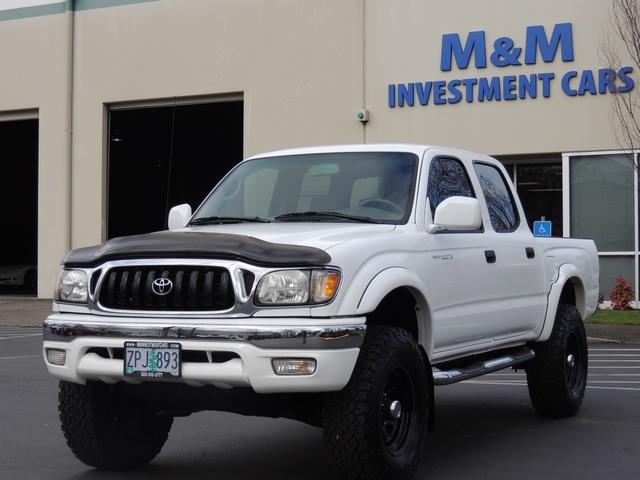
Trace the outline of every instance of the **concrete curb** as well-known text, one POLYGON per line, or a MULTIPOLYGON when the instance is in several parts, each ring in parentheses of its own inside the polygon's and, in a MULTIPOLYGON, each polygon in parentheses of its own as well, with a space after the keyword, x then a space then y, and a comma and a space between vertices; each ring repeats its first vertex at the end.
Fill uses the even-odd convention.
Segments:
POLYGON ((640 325, 611 325, 591 324, 587 323, 586 326, 587 335, 590 343, 640 343, 640 325))

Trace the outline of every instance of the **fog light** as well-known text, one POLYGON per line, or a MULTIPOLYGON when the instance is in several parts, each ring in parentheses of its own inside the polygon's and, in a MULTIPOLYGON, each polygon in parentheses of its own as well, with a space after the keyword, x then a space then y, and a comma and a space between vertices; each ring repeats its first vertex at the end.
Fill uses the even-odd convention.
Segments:
POLYGON ((66 359, 66 353, 64 350, 54 349, 47 349, 47 359, 50 364, 57 365, 61 365, 59 366, 65 365, 66 359))
POLYGON ((275 375, 312 375, 316 369, 316 359, 272 359, 272 365, 275 375))

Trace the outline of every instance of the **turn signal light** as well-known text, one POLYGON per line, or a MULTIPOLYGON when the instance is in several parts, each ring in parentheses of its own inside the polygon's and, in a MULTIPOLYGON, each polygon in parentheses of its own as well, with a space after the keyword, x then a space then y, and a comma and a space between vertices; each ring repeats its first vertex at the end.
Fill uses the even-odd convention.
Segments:
POLYGON ((340 273, 332 270, 314 270, 312 274, 312 299, 314 303, 325 303, 333 298, 338 288, 340 281, 340 273))
POLYGON ((316 359, 272 359, 272 366, 275 374, 284 376, 299 375, 312 375, 316 370, 316 359))
POLYGON ((47 349, 46 353, 47 355, 47 360, 49 364, 62 366, 66 364, 66 353, 64 350, 56 349, 47 349))

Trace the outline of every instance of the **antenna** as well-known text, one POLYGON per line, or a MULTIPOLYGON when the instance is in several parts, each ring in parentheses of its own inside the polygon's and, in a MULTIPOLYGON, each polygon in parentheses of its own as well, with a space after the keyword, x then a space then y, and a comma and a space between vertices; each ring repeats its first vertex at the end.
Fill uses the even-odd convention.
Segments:
POLYGON ((174 99, 172 113, 171 125, 170 142, 170 146, 168 167, 166 187, 165 206, 165 210, 163 219, 163 223, 168 229, 168 221, 169 199, 171 183, 173 156, 174 139, 175 125, 176 105, 177 101, 175 96, 174 99))

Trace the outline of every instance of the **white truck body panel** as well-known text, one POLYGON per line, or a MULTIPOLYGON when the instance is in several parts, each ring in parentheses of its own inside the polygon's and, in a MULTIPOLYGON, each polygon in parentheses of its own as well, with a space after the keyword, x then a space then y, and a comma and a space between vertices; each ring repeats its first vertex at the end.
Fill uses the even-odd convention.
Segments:
MULTIPOLYGON (((330 253, 331 265, 342 272, 340 288, 333 301, 325 305, 258 309, 249 316, 209 315, 208 325, 233 325, 241 319, 242 326, 315 325, 339 324, 341 318, 358 319, 363 323, 389 293, 398 288, 406 288, 415 298, 419 341, 432 363, 534 341, 545 341, 549 336, 560 297, 566 283, 571 281, 576 293, 576 305, 583 319, 595 311, 598 295, 598 260, 594 243, 589 240, 533 238, 516 192, 508 180, 520 221, 512 232, 494 232, 481 185, 474 171, 474 162, 483 162, 496 167, 509 179, 501 164, 490 157, 442 147, 385 144, 320 147, 271 152, 251 159, 308 154, 355 152, 412 152, 420 158, 413 206, 407 224, 399 225, 328 222, 272 223, 248 223, 208 226, 193 226, 178 230, 245 235, 276 243, 315 247, 330 253), (426 199, 430 164, 437 157, 457 158, 466 169, 482 211, 483 231, 427 233, 427 225, 433 221, 426 199), (488 263, 487 251, 493 252, 496 261, 488 263), (533 250, 534 256, 528 257, 527 249, 533 250)), ((357 357, 357 349, 345 349, 340 359, 327 360, 336 350, 306 350, 305 355, 318 359, 318 377, 293 377, 269 387, 270 377, 255 373, 256 357, 271 358, 284 352, 273 352, 261 357, 256 347, 238 349, 246 367, 230 369, 231 378, 218 379, 214 374, 209 383, 248 384, 258 391, 323 391, 342 388, 348 380, 357 357)), ((99 377, 113 382, 122 379, 114 362, 103 374, 98 359, 83 360, 80 352, 92 345, 91 337, 84 337, 73 349, 67 366, 46 365, 52 374, 76 382, 99 377)), ((59 321, 62 313, 98 317, 102 314, 82 306, 57 303, 51 322, 59 321)), ((177 317, 154 319, 159 322, 178 323, 191 320, 177 317)), ((68 348, 55 341, 45 340, 44 348, 68 348)), ((106 339, 93 339, 95 346, 102 345, 106 339)), ((194 373, 193 383, 204 381, 194 373)), ((138 315, 138 320, 145 321, 145 315, 138 315)))

